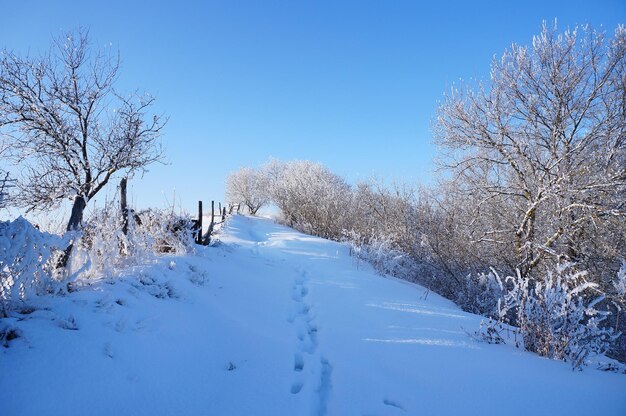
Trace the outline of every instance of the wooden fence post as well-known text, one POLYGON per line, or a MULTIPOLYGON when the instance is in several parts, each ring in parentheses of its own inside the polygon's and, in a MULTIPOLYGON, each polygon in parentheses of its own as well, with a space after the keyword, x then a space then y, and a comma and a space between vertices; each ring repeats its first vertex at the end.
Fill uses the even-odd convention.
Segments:
POLYGON ((124 235, 128 235, 128 217, 127 194, 127 177, 122 177, 120 184, 120 206, 122 213, 122 231, 124 235))
POLYGON ((202 238, 202 214, 203 216, 202 207, 202 201, 198 201, 198 219, 196 225, 196 233, 197 231, 196 238, 196 242, 197 244, 201 244, 203 243, 202 238))
POLYGON ((224 222, 226 218, 226 207, 223 207, 222 213, 221 216, 221 221, 224 222))
POLYGON ((211 201, 211 221, 203 242, 204 245, 209 245, 211 240, 211 236, 213 231, 214 226, 214 222, 215 206, 214 201, 211 201))

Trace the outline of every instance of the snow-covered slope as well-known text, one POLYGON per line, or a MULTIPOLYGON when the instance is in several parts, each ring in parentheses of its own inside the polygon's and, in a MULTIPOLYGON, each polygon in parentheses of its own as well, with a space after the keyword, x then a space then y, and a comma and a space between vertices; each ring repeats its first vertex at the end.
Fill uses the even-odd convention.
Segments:
POLYGON ((589 369, 574 373, 566 363, 543 359, 510 346, 478 344, 464 332, 476 330, 481 318, 461 311, 450 302, 415 285, 377 275, 367 264, 356 262, 345 246, 299 233, 265 219, 235 216, 224 229, 217 247, 201 248, 197 256, 165 258, 155 264, 128 271, 128 277, 94 283, 62 298, 40 298, 33 305, 37 310, 3 320, 23 333, 0 352, 0 413, 4 415, 453 415, 540 415, 626 415, 626 376, 589 369))

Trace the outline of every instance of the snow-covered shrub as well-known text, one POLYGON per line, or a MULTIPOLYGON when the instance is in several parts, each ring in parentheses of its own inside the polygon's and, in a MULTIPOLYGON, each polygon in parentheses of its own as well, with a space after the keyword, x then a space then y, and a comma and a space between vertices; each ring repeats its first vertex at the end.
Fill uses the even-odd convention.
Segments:
POLYGON ((382 275, 389 275, 409 281, 415 281, 417 265, 413 259, 408 255, 399 250, 393 248, 392 244, 388 239, 375 237, 368 239, 359 236, 353 232, 347 234, 347 240, 350 246, 350 250, 352 255, 361 260, 368 262, 382 275))
POLYGON ((488 320, 482 319, 479 328, 475 333, 470 333, 466 331, 469 336, 481 342, 486 342, 490 344, 502 344, 506 342, 503 336, 504 329, 504 325, 501 321, 490 318, 486 319, 488 320))
POLYGON ((297 160, 282 164, 276 161, 264 169, 269 178, 268 182, 272 200, 281 211, 282 221, 288 225, 307 233, 336 240, 341 238, 350 214, 351 189, 344 179, 333 173, 323 165, 314 162, 297 160))
MULTIPOLYGON (((609 325, 613 326, 617 332, 626 333, 626 260, 622 260, 620 267, 615 274, 615 278, 611 283, 607 291, 607 300, 611 307, 612 314, 609 318, 609 325)), ((626 335, 618 338, 607 355, 620 361, 626 364, 626 335)))
POLYGON ((460 307, 467 311, 492 317, 498 317, 498 300, 504 293, 503 283, 497 272, 492 268, 489 273, 468 274, 465 280, 461 281, 464 285, 457 293, 454 300, 460 307))
POLYGON ((131 247, 140 252, 144 252, 160 254, 166 253, 173 254, 188 254, 194 252, 196 246, 193 235, 193 231, 194 223, 189 215, 176 214, 171 210, 161 210, 151 209, 138 213, 133 224, 133 219, 129 220, 129 236, 131 247))
POLYGON ((94 211, 89 218, 83 225, 82 235, 73 248, 69 266, 73 274, 82 277, 92 277, 112 274, 127 261, 128 248, 129 244, 121 229, 121 215, 118 210, 105 208, 94 211))
POLYGON ((68 240, 57 236, 40 231, 24 218, 20 217, 15 220, 0 223, 0 300, 3 315, 14 305, 33 296, 56 291, 60 278, 55 273, 56 266, 59 256, 68 244, 68 240))
POLYGON ((541 280, 535 281, 522 277, 520 273, 506 278, 507 289, 498 305, 500 321, 513 324, 519 328, 525 349, 549 358, 569 361, 574 369, 579 369, 584 365, 587 358, 593 355, 605 353, 619 334, 615 334, 612 328, 607 328, 601 325, 610 312, 601 310, 597 307, 604 299, 604 295, 598 295, 593 291, 599 285, 586 281, 586 271, 577 271, 571 263, 558 265, 554 272, 547 272, 541 280))
POLYGON ((190 217, 178 215, 169 210, 147 210, 137 214, 130 212, 127 236, 122 231, 122 212, 118 209, 109 207, 95 211, 85 224, 83 230, 83 235, 76 245, 76 249, 73 253, 72 269, 82 277, 110 276, 115 274, 121 269, 125 267, 144 263, 153 259, 157 255, 166 253, 175 254, 187 254, 193 252, 195 246, 192 231, 192 222, 190 217))

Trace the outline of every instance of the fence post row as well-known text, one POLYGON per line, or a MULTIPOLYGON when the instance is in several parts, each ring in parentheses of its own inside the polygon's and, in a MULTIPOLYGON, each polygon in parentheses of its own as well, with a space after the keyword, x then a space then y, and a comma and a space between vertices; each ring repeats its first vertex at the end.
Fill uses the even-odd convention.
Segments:
MULTIPOLYGON (((215 224, 215 201, 211 201, 211 221, 207 233, 203 236, 202 232, 203 226, 203 205, 202 201, 198 201, 198 217, 193 226, 193 232, 196 243, 202 245, 209 245, 215 224)), ((128 232, 128 223, 129 211, 127 203, 127 177, 122 177, 120 184, 120 206, 122 213, 122 231, 126 236, 128 232)), ((221 215, 221 222, 225 221, 226 215, 226 207, 222 207, 221 202, 219 202, 218 215, 221 215)), ((230 206, 231 213, 233 206, 230 206)))
MULTIPOLYGON (((213 199, 211 202, 211 218, 209 226, 207 232, 203 236, 199 237, 197 235, 196 243, 204 245, 209 245, 211 241, 211 237, 213 233, 216 224, 223 223, 226 219, 227 211, 226 206, 222 206, 221 202, 218 202, 218 209, 217 214, 215 208, 215 202, 213 199), (215 222, 216 215, 217 215, 218 221, 221 216, 221 221, 215 222)), ((229 210, 231 213, 235 205, 229 204, 229 210)), ((199 228, 201 234, 202 227, 200 222, 199 228)), ((199 216, 201 217, 202 213, 200 208, 199 216)), ((202 202, 199 200, 199 206, 201 207, 202 202)), ((196 227, 198 224, 196 222, 196 227)))
MULTIPOLYGON (((194 239, 197 244, 202 245, 209 245, 211 241, 211 237, 213 233, 216 223, 223 223, 226 219, 227 211, 226 206, 222 206, 222 202, 218 202, 218 209, 217 214, 218 218, 221 217, 221 221, 217 222, 215 220, 216 213, 215 208, 215 201, 211 200, 211 218, 207 232, 203 236, 202 232, 203 226, 203 205, 202 201, 198 201, 198 219, 194 221, 193 228, 194 239)), ((235 206, 234 204, 229 204, 229 213, 232 213, 235 206)))

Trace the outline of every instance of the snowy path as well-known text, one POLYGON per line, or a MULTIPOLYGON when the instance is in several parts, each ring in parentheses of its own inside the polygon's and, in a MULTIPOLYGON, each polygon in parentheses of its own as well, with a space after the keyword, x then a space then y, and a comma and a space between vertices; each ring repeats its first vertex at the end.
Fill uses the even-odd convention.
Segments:
POLYGON ((376 275, 369 266, 349 258, 346 246, 294 232, 264 219, 233 217, 220 239, 220 246, 203 250, 196 256, 172 259, 132 271, 127 279, 100 282, 65 298, 40 299, 35 312, 10 319, 24 334, 0 354, 0 400, 3 415, 452 415, 540 414, 553 415, 626 415, 626 376, 592 370, 574 372, 564 363, 542 359, 509 346, 495 346, 475 342, 462 330, 475 331, 481 318, 463 312, 447 301, 414 285, 376 275))

